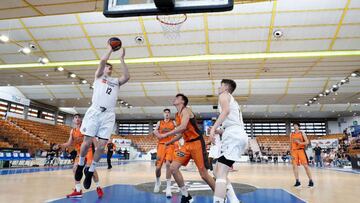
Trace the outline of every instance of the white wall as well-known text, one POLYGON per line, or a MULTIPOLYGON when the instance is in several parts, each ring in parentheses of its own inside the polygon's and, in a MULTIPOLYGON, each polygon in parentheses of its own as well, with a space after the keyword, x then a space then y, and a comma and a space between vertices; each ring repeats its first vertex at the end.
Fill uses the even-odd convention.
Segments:
POLYGON ((360 116, 353 116, 349 117, 344 117, 343 120, 344 118, 344 123, 341 123, 341 131, 342 131, 346 128, 353 125, 353 121, 357 121, 359 126, 360 124, 360 116))
POLYGON ((5 86, 1 86, 3 87, 0 87, 0 92, 3 92, 8 94, 17 96, 21 97, 26 98, 25 95, 23 95, 16 87, 8 86, 10 87, 5 86))
POLYGON ((342 133, 342 132, 339 125, 338 121, 328 121, 327 125, 328 123, 328 126, 329 134, 333 134, 342 133))
POLYGON ((328 128, 330 132, 329 133, 331 134, 342 133, 344 129, 349 127, 353 125, 353 121, 355 121, 356 120, 360 126, 360 116, 351 116, 349 117, 342 117, 340 118, 336 121, 328 121, 328 128))

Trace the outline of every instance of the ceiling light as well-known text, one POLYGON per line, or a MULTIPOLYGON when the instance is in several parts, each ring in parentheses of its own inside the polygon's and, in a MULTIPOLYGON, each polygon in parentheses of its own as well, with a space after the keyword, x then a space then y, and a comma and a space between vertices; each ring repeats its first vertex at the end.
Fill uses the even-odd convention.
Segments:
POLYGON ((303 104, 306 106, 307 106, 311 105, 308 103, 303 104))
POLYGON ((40 83, 40 85, 43 85, 43 83, 40 83))
POLYGON ((46 77, 49 77, 49 74, 45 74, 46 77))
POLYGON ((39 57, 38 62, 41 64, 45 64, 49 63, 49 59, 45 57, 39 57))
POLYGON ((356 71, 350 74, 352 75, 350 76, 355 77, 359 77, 360 76, 360 72, 358 71, 356 71))
POLYGON ((311 100, 309 100, 308 103, 311 104, 314 102, 311 100))
POLYGON ((74 73, 69 73, 69 77, 74 78, 76 78, 76 74, 74 73))
MULTIPOLYGON (((154 57, 127 59, 126 62, 128 64, 143 64, 147 63, 150 64, 154 63, 175 62, 179 62, 210 61, 216 61, 243 60, 266 59, 270 59, 279 58, 283 59, 288 58, 313 57, 321 57, 360 56, 360 50, 352 50, 350 51, 326 51, 304 52, 293 52, 271 53, 263 53, 241 54, 231 54, 197 55, 186 56, 170 57, 154 57)), ((98 65, 100 61, 96 60, 89 60, 85 61, 78 61, 56 62, 47 64, 48 67, 65 66, 77 66, 98 65)), ((29 63, 25 64, 8 64, 0 65, 0 69, 11 68, 25 68, 42 67, 38 64, 29 63)), ((119 64, 121 62, 118 60, 110 60, 107 62, 115 64, 119 64)))
POLYGON ((337 99, 335 98, 331 99, 334 101, 337 99))
POLYGON ((20 78, 23 78, 23 75, 19 75, 20 78))
POLYGON ((356 99, 360 100, 360 96, 359 98, 356 99))
POLYGON ((5 43, 9 42, 9 37, 5 35, 0 35, 0 41, 1 43, 5 43))
POLYGON ((81 81, 82 84, 87 84, 87 80, 83 79, 81 81))
POLYGON ((131 106, 130 104, 129 108, 133 108, 132 104, 131 106))
POLYGON ((321 93, 320 92, 319 97, 323 97, 324 95, 325 94, 321 93))
POLYGON ((57 66, 55 70, 60 72, 64 71, 64 68, 61 66, 58 67, 57 66))
POLYGON ((325 94, 324 95, 326 96, 330 94, 330 90, 325 90, 325 94))
POLYGON ((50 101, 53 101, 53 98, 50 98, 50 101))
POLYGON ((315 97, 314 96, 313 101, 317 101, 317 98, 315 97))
POLYGON ((122 100, 120 100, 120 104, 123 104, 125 102, 122 100))
POLYGON ((21 53, 25 55, 29 55, 31 53, 31 49, 27 47, 23 47, 25 48, 22 48, 18 51, 21 53))

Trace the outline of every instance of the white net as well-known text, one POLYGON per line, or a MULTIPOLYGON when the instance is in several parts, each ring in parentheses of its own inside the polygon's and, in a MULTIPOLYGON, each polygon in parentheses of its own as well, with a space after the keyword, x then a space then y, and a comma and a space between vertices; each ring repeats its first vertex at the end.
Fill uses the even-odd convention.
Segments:
POLYGON ((180 31, 181 27, 183 24, 187 19, 187 15, 185 14, 177 14, 175 15, 159 15, 157 16, 157 20, 159 21, 161 26, 163 30, 164 36, 169 39, 176 39, 180 37, 180 31))

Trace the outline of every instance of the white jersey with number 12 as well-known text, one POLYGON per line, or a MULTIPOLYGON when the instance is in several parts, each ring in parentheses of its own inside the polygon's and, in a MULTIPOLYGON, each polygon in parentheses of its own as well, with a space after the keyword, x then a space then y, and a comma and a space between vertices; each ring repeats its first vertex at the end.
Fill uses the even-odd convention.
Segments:
POLYGON ((119 87, 120 87, 118 78, 110 77, 103 75, 95 80, 94 83, 94 89, 92 99, 92 104, 107 108, 113 108, 115 107, 117 102, 118 96, 119 87))

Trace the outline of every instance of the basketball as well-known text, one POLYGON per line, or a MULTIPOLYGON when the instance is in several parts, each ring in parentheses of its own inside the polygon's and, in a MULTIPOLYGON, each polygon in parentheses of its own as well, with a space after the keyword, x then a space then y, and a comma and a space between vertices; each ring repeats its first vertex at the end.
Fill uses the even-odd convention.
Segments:
POLYGON ((122 42, 119 38, 115 37, 113 37, 108 40, 108 44, 111 46, 113 51, 118 51, 122 46, 122 42))

